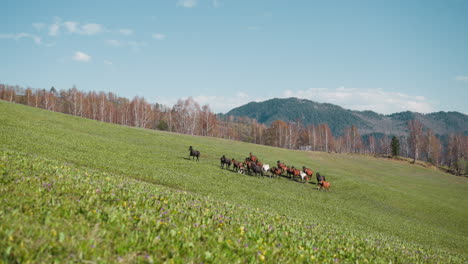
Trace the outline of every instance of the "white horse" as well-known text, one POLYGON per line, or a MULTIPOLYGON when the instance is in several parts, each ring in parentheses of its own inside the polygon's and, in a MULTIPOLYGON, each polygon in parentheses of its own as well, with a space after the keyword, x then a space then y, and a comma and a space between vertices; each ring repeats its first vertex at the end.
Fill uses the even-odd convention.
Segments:
MULTIPOLYGON (((264 164, 262 167, 263 172, 268 173, 270 169, 270 166, 268 164, 264 164)), ((270 173, 270 177, 271 179, 271 175, 270 173)))
POLYGON ((302 171, 301 170, 300 175, 303 182, 304 182, 305 178, 306 180, 307 174, 302 171))

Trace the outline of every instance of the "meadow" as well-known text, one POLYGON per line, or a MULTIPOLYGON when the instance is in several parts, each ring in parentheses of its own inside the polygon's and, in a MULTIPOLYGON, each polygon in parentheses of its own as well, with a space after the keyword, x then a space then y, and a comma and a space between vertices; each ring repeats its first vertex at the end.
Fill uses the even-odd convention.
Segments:
POLYGON ((204 262, 257 262, 290 263, 318 261, 328 263, 466 263, 468 239, 467 179, 402 162, 359 155, 296 151, 213 138, 191 136, 119 126, 80 118, 0 101, 0 201, 0 255, 4 262, 147 262, 199 263, 204 262), (284 178, 273 179, 239 174, 220 168, 219 159, 223 154, 230 158, 244 159, 251 151, 263 162, 272 165, 278 160, 297 167, 306 166, 325 175, 332 184, 331 192, 315 191, 315 184, 304 184, 284 178), (201 152, 200 163, 188 159, 188 149, 190 145, 201 152))

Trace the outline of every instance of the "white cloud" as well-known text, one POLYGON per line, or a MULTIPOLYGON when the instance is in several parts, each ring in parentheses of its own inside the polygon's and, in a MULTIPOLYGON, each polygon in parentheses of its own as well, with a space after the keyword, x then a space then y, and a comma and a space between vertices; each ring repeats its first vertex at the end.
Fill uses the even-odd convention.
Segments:
POLYGON ((318 102, 322 102, 336 104, 344 108, 361 111, 366 110, 371 110, 383 114, 387 114, 409 110, 422 113, 428 113, 433 111, 433 108, 430 102, 423 96, 415 96, 402 93, 384 91, 383 89, 365 89, 340 87, 335 89, 325 88, 312 88, 305 90, 299 90, 295 91, 287 90, 283 93, 283 97, 294 97, 312 100, 318 102))
POLYGON ((38 23, 34 23, 32 24, 34 28, 39 31, 47 26, 49 32, 48 32, 50 36, 55 36, 59 35, 59 34, 62 29, 71 34, 90 35, 95 35, 103 33, 112 33, 119 34, 125 36, 129 36, 133 34, 133 30, 128 28, 123 28, 116 30, 112 30, 105 27, 104 25, 96 23, 89 23, 81 24, 76 21, 68 21, 62 22, 62 19, 59 17, 55 17, 54 22, 50 24, 38 23))
POLYGON ((90 35, 94 35, 102 32, 103 30, 103 26, 99 24, 91 23, 90 23, 83 25, 81 28, 81 34, 90 35))
POLYGON ((41 44, 41 38, 33 34, 25 33, 21 32, 23 33, 11 34, 0 34, 0 39, 9 39, 18 40, 22 38, 29 38, 33 40, 37 45, 41 44))
POLYGON ((104 28, 102 25, 94 23, 90 23, 79 26, 81 25, 77 22, 73 21, 66 21, 62 23, 60 18, 55 18, 55 22, 53 24, 49 25, 49 35, 52 36, 56 36, 60 33, 60 28, 64 28, 70 33, 75 33, 85 35, 94 35, 99 33, 104 32, 104 28))
POLYGON ((219 0, 213 0, 212 3, 213 7, 218 8, 219 8, 221 4, 219 0))
POLYGON ((121 41, 113 39, 108 39, 110 40, 106 40, 106 43, 112 46, 118 47, 123 46, 123 43, 121 41))
POLYGON ((177 6, 181 6, 185 8, 192 8, 196 6, 197 2, 197 0, 179 0, 177 4, 177 6))
POLYGON ((47 26, 43 23, 33 23, 32 26, 38 31, 40 31, 46 27, 47 26))
POLYGON ((67 21, 63 23, 63 24, 68 31, 68 32, 73 33, 78 32, 78 23, 73 21, 67 21))
POLYGON ((54 36, 58 35, 60 27, 60 25, 56 23, 49 25, 49 34, 50 36, 54 36))
POLYGON ((162 40, 163 40, 167 37, 166 36, 165 34, 157 33, 152 35, 153 39, 162 40))
POLYGON ((83 62, 87 62, 91 61, 91 56, 88 56, 90 55, 83 53, 85 52, 77 51, 73 57, 73 60, 83 62))
POLYGON ((113 39, 109 39, 105 41, 107 44, 115 47, 131 47, 135 49, 137 49, 141 47, 147 46, 147 44, 146 42, 130 41, 122 41, 113 39))
POLYGON ((460 76, 456 76, 455 80, 457 81, 468 82, 468 76, 458 75, 460 76))
POLYGON ((248 26, 247 29, 250 30, 255 31, 253 30, 257 30, 260 28, 256 26, 248 26))
POLYGON ((125 43, 124 42, 125 46, 129 46, 135 49, 142 47, 144 47, 148 45, 146 42, 130 41, 129 41, 125 43))
POLYGON ((120 28, 119 33, 125 36, 128 36, 133 34, 133 30, 129 29, 121 29, 120 28))
POLYGON ((112 62, 108 60, 104 60, 104 63, 107 65, 113 65, 113 63, 112 62))

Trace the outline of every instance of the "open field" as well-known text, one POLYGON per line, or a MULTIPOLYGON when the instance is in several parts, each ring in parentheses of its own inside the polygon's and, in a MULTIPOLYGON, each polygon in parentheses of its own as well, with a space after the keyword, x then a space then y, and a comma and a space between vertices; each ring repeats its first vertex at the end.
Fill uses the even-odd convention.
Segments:
POLYGON ((3 261, 33 262, 57 260, 68 261, 94 260, 131 262, 135 260, 160 262, 174 258, 183 264, 191 259, 195 262, 246 261, 295 262, 320 260, 326 262, 393 262, 464 263, 467 257, 468 234, 467 179, 404 163, 364 156, 295 151, 212 138, 198 137, 131 128, 93 121, 0 101, 0 173, 2 177, 0 197, 4 205, 0 212, 0 247, 3 261), (297 167, 306 166, 325 175, 332 184, 331 192, 316 192, 314 184, 303 184, 283 178, 273 179, 243 175, 220 169, 219 160, 221 154, 243 160, 251 151, 262 161, 274 165, 278 160, 297 167), (190 144, 202 153, 199 163, 187 159, 190 144))

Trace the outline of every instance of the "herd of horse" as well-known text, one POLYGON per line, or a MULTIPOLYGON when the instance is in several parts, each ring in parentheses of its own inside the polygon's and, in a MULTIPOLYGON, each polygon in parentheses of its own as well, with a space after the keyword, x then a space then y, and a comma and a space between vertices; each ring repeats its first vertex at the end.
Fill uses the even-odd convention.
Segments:
MULTIPOLYGON (((249 156, 243 161, 234 160, 234 158, 230 159, 224 155, 220 158, 221 168, 230 169, 233 165, 233 171, 244 174, 254 175, 269 176, 270 178, 275 177, 286 176, 293 180, 296 178, 300 179, 302 183, 307 183, 312 177, 314 173, 312 170, 303 166, 301 171, 293 166, 288 166, 280 161, 277 161, 277 166, 270 168, 269 164, 264 164, 255 156, 249 153, 249 156)), ((316 173, 317 187, 319 189, 329 190, 330 186, 330 182, 326 181, 324 176, 318 172, 316 173)), ((200 153, 191 146, 189 148, 190 153, 188 158, 193 157, 193 160, 199 161, 200 153)))

